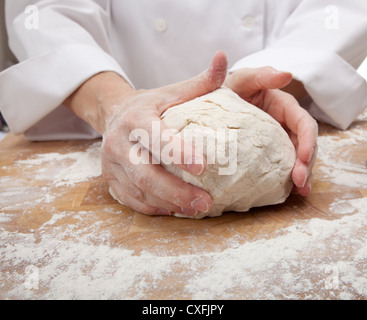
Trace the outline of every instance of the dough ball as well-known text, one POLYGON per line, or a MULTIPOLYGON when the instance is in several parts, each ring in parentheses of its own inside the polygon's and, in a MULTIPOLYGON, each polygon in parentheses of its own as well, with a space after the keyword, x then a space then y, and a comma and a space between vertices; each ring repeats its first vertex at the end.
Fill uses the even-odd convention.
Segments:
MULTIPOLYGON (((197 214, 196 219, 219 216, 228 211, 245 212, 251 208, 282 203, 286 200, 292 190, 293 184, 291 174, 296 158, 295 149, 288 135, 278 122, 260 109, 244 101, 230 89, 223 87, 216 91, 169 109, 160 117, 169 128, 176 129, 181 138, 191 143, 205 154, 208 163, 207 169, 202 176, 194 176, 172 164, 163 165, 168 171, 187 182, 206 190, 211 196, 213 200, 213 206, 209 212, 197 214)), ((175 214, 179 217, 183 215, 175 214)))

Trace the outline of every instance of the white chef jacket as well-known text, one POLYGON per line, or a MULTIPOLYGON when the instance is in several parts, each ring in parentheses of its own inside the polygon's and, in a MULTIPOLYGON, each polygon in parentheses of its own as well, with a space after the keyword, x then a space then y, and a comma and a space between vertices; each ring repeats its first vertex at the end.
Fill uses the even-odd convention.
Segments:
POLYGON ((6 2, 6 20, 9 38, 9 44, 20 63, 0 73, 0 108, 12 132, 25 134, 30 140, 94 138, 99 136, 97 132, 62 105, 63 101, 83 83, 92 76, 103 71, 113 71, 119 74, 137 89, 158 87, 186 79, 205 70, 217 49, 227 52, 231 72, 246 67, 252 68, 270 65, 277 69, 291 72, 294 78, 304 83, 309 96, 300 103, 317 119, 345 130, 367 106, 367 83, 356 71, 367 55, 367 0, 359 0, 184 0, 43 0, 39 1, 13 0, 6 2), (26 28, 26 21, 34 11, 24 10, 29 5, 34 5, 38 13, 38 28, 26 28))

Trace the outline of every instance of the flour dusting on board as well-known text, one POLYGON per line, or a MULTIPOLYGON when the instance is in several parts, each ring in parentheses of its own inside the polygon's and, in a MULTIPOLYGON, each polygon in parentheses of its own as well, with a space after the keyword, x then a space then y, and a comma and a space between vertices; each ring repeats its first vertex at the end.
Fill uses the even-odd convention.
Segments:
POLYGON ((55 153, 46 153, 37 155, 30 159, 19 161, 16 163, 20 166, 25 167, 39 167, 36 173, 35 179, 42 180, 51 180, 55 186, 70 185, 87 180, 91 178, 101 176, 100 147, 100 142, 96 142, 84 152, 74 152, 65 154, 55 153), (53 170, 46 166, 42 166, 46 163, 59 163, 57 170, 53 169, 53 170))
MULTIPOLYGON (((366 242, 367 198, 348 202, 353 207, 358 213, 333 220, 312 219, 308 222, 299 222, 280 231, 276 237, 247 242, 240 245, 234 243, 223 251, 193 254, 173 255, 144 251, 137 256, 132 250, 111 247, 107 244, 94 245, 90 237, 81 233, 77 235, 77 241, 65 241, 64 238, 75 231, 75 226, 54 227, 52 234, 45 232, 50 225, 55 224, 66 215, 71 215, 80 222, 87 218, 89 212, 67 212, 58 214, 40 228, 37 242, 35 235, 2 231, 0 240, 8 245, 0 247, 0 255, 3 265, 11 262, 14 267, 6 276, 12 278, 12 286, 9 290, 7 297, 11 298, 74 299, 143 299, 151 290, 169 288, 171 283, 164 281, 180 271, 180 276, 184 280, 184 298, 203 299, 244 299, 257 298, 270 299, 285 298, 290 299, 309 298, 301 294, 306 293, 313 299, 329 297, 333 298, 352 299, 357 295, 367 297, 367 283, 361 266, 365 265, 367 258, 366 242), (49 290, 28 289, 24 284, 27 279, 26 266, 32 266, 37 273, 39 287, 49 290), (358 254, 352 257, 347 256, 351 249, 358 254), (337 277, 333 283, 330 279, 333 271, 337 277), (319 255, 330 258, 320 262, 319 255), (350 234, 354 234, 354 240, 350 243, 350 234), (310 281, 310 274, 318 281, 310 281), (328 284, 335 286, 327 288, 328 284)), ((108 240, 109 233, 98 235, 108 240)), ((0 219, 5 217, 0 212, 0 219)), ((98 228, 94 225, 89 228, 98 228)))
POLYGON ((360 163, 351 163, 346 160, 350 159, 335 158, 336 150, 340 150, 343 156, 343 150, 349 151, 347 150, 354 146, 363 145, 367 145, 367 131, 364 130, 357 129, 346 131, 343 138, 338 138, 331 136, 322 136, 318 138, 319 149, 318 154, 319 160, 324 164, 320 169, 327 174, 328 180, 338 185, 342 185, 354 188, 361 188, 359 187, 367 188, 367 172, 366 163, 367 159, 363 159, 360 163))

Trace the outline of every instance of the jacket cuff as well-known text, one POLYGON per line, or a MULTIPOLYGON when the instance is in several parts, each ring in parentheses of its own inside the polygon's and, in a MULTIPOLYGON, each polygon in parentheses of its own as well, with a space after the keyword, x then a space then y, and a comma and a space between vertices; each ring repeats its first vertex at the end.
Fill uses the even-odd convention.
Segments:
POLYGON ((309 101, 304 106, 314 118, 320 121, 325 122, 343 130, 347 129, 354 120, 367 106, 367 84, 365 79, 359 75, 357 71, 337 54, 333 52, 329 52, 314 50, 307 50, 300 48, 270 48, 244 58, 236 63, 230 70, 230 73, 242 68, 257 68, 265 66, 271 66, 277 70, 289 72, 293 74, 294 79, 302 82, 311 99, 304 99, 303 102, 309 101))
POLYGON ((24 61, 0 73, 0 83, 1 81, 0 94, 1 98, 0 105, 0 109, 9 126, 10 130, 15 134, 19 134, 24 132, 35 125, 49 114, 58 108, 68 96, 74 92, 78 87, 91 77, 101 72, 108 71, 116 72, 120 75, 131 85, 130 81, 117 62, 109 55, 99 48, 87 45, 81 45, 75 44, 61 47, 46 53, 24 61))

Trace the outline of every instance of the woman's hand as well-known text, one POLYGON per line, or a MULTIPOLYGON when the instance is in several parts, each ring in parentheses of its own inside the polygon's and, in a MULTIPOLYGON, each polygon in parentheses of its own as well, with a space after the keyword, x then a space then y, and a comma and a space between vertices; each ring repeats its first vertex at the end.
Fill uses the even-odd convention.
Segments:
MULTIPOLYGON (((155 139, 160 139, 161 133, 170 131, 159 117, 171 106, 177 105, 213 91, 222 86, 227 74, 227 58, 223 52, 217 52, 208 70, 189 80, 164 87, 150 90, 134 90, 121 78, 116 74, 107 73, 98 75, 91 79, 66 101, 66 105, 103 135, 102 151, 102 171, 104 179, 110 184, 111 192, 120 202, 139 212, 151 215, 169 215, 173 212, 180 213, 189 216, 194 216, 200 212, 207 212, 211 207, 212 199, 206 191, 185 182, 168 172, 157 162, 151 161, 159 157, 164 146, 163 140, 159 145, 159 149, 154 145, 155 139), (134 164, 130 156, 130 150, 138 142, 143 150, 148 152, 150 159, 149 164, 134 164), (148 141, 130 141, 135 132, 143 132, 149 137, 148 141), (159 128, 159 133, 152 128, 159 128)), ((191 145, 185 146, 184 142, 172 133, 171 137, 174 145, 181 158, 176 165, 194 175, 202 175, 206 168, 206 164, 203 155, 196 154, 191 145)))
POLYGON ((301 86, 297 85, 293 85, 291 73, 277 71, 270 67, 255 69, 242 69, 235 72, 229 76, 225 82, 225 85, 237 93, 243 99, 265 111, 281 124, 288 133, 296 149, 297 155, 296 162, 292 174, 293 181, 297 192, 306 197, 311 191, 311 181, 312 169, 316 161, 318 128, 317 122, 300 106, 294 96, 299 97, 302 92, 301 86), (285 88, 291 93, 292 88, 297 88, 295 96, 278 89, 285 88))

